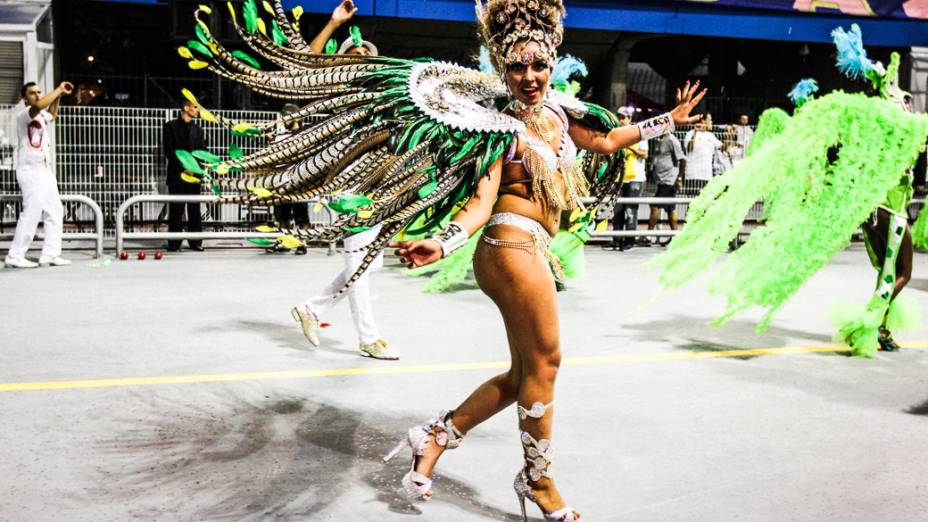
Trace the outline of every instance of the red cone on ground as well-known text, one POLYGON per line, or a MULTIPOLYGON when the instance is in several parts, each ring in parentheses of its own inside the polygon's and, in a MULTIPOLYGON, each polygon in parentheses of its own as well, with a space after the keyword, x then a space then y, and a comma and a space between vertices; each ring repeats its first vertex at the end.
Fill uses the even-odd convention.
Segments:
POLYGON ((138 260, 142 260, 146 259, 146 255, 145 251, 139 251, 137 256, 138 260))
POLYGON ((119 258, 122 260, 128 260, 129 256, 128 252, 124 251, 120 253, 119 258))
POLYGON ((154 255, 155 260, 161 260, 163 256, 163 252, 159 251, 156 251, 154 255))

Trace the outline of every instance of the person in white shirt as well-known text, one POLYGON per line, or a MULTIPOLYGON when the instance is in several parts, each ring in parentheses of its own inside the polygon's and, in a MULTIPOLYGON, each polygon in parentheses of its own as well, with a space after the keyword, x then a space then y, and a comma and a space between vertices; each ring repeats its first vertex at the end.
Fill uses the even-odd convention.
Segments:
POLYGON ((686 153, 686 164, 685 179, 697 193, 713 176, 713 159, 722 144, 712 131, 712 117, 707 113, 703 120, 685 135, 684 146, 686 153))
POLYGON ((742 158, 744 153, 746 153, 753 139, 754 131, 749 124, 749 115, 741 115, 739 119, 739 124, 735 126, 736 140, 737 146, 742 150, 742 158))
MULTIPOLYGON (((383 266, 383 251, 379 254, 369 266, 367 271, 344 293, 339 292, 362 263, 367 253, 366 247, 377 237, 381 229, 381 225, 345 238, 344 269, 320 292, 292 309, 291 314, 301 327, 306 338, 314 346, 319 346, 318 329, 322 326, 321 318, 345 297, 348 298, 352 317, 359 339, 359 351, 362 356, 385 360, 399 360, 400 354, 383 339, 374 318, 369 282, 370 275, 383 266)), ((322 53, 323 47, 336 28, 353 17, 358 9, 351 0, 343 0, 334 10, 329 23, 309 45, 314 53, 322 53)), ((353 38, 349 38, 342 44, 341 53, 377 56, 377 47, 364 40, 359 47, 353 38)))
POLYGON ((63 209, 54 172, 51 165, 50 144, 52 129, 50 125, 57 116, 61 95, 73 93, 73 85, 65 81, 44 97, 40 87, 33 82, 28 82, 21 89, 23 106, 16 114, 15 119, 18 137, 16 176, 22 193, 22 209, 11 246, 5 259, 5 266, 15 268, 34 268, 38 266, 66 266, 71 262, 61 257, 63 218, 63 209), (44 238, 42 250, 38 264, 24 257, 34 239, 39 221, 43 222, 44 238))

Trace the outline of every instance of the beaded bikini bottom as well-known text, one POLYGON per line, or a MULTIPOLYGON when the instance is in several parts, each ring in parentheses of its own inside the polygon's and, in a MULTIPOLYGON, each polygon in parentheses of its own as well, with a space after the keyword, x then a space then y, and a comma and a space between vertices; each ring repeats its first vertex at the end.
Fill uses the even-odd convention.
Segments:
POLYGON ((556 281, 561 283, 565 278, 559 259, 551 252, 552 238, 541 224, 530 218, 510 212, 494 213, 485 226, 486 229, 496 225, 506 225, 513 226, 529 233, 532 238, 521 241, 502 240, 489 237, 484 233, 480 239, 490 246, 520 250, 530 254, 540 253, 548 262, 556 281))

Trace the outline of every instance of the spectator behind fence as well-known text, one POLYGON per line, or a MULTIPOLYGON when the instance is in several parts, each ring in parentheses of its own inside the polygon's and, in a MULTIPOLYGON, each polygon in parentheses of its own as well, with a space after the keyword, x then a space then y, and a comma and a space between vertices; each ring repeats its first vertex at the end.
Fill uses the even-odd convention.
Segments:
POLYGON ((723 174, 732 168, 740 158, 742 152, 736 140, 735 126, 732 125, 726 128, 721 141, 721 148, 716 150, 713 159, 713 176, 718 176, 723 174))
MULTIPOLYGON (((640 197, 645 180, 645 165, 648 155, 648 141, 642 141, 637 144, 625 149, 624 183, 621 189, 620 197, 626 198, 631 197, 640 197)), ((638 226, 638 204, 616 204, 614 208, 613 223, 613 230, 636 230, 638 226)), ((613 237, 612 242, 608 248, 617 248, 622 251, 630 249, 634 244, 634 237, 613 237)), ((620 126, 630 125, 632 120, 631 111, 625 107, 620 107, 617 112, 620 126)))
MULTIPOLYGON (((199 108, 196 103, 185 100, 181 107, 179 116, 163 125, 163 148, 167 163, 167 173, 166 182, 169 195, 200 195, 200 184, 185 182, 181 176, 185 171, 176 154, 176 150, 205 150, 206 146, 202 129, 193 120, 199 116, 199 108)), ((168 208, 169 232, 183 232, 184 213, 186 208, 187 231, 192 232, 202 232, 201 204, 197 202, 170 202, 168 208)), ((168 251, 175 252, 181 249, 182 240, 168 240, 168 251)), ((203 251, 202 240, 188 240, 189 247, 196 251, 203 251)))
MULTIPOLYGON (((675 198, 683 182, 687 168, 688 160, 678 139, 672 134, 667 134, 654 140, 650 148, 649 167, 652 177, 656 178, 657 186, 655 197, 668 198, 675 198)), ((649 230, 656 230, 660 217, 662 208, 667 214, 671 230, 677 230, 679 226, 677 221, 676 206, 672 203, 650 205, 649 230)), ((637 243, 642 246, 650 246, 651 242, 647 238, 643 238, 637 243)))
POLYGON ((42 96, 41 88, 34 82, 27 82, 21 89, 23 107, 17 111, 15 117, 18 139, 16 177, 22 193, 22 211, 19 217, 11 246, 5 259, 5 266, 15 268, 34 268, 40 265, 49 266, 67 266, 71 262, 61 257, 61 249, 64 212, 51 162, 50 147, 51 131, 49 126, 57 117, 61 95, 73 93, 73 84, 64 81, 49 94, 42 96), (34 237, 39 221, 43 222, 44 240, 38 264, 24 257, 34 237))
POLYGON ((738 125, 735 125, 736 141, 737 146, 741 149, 742 153, 739 159, 743 158, 744 154, 748 149, 752 140, 754 135, 754 131, 750 125, 750 120, 748 115, 744 114, 739 117, 739 121, 738 125))
MULTIPOLYGON (((294 202, 290 203, 279 204, 274 207, 275 218, 281 227, 287 228, 291 227, 291 218, 295 227, 307 227, 309 224, 308 204, 304 202, 294 202)), ((285 126, 281 125, 273 140, 275 142, 287 139, 300 129, 300 121, 293 121, 285 126)), ((286 116, 299 110, 298 106, 291 103, 287 103, 282 107, 281 116, 286 116)), ((291 250, 278 242, 273 247, 268 249, 269 252, 285 252, 291 250)), ((294 253, 298 255, 304 255, 308 252, 304 244, 295 249, 294 253)))
POLYGON ((686 166, 685 177, 689 191, 696 195, 713 175, 713 159, 722 144, 712 132, 712 115, 707 113, 701 122, 697 123, 695 127, 686 134, 684 140, 684 147, 686 151, 686 166))

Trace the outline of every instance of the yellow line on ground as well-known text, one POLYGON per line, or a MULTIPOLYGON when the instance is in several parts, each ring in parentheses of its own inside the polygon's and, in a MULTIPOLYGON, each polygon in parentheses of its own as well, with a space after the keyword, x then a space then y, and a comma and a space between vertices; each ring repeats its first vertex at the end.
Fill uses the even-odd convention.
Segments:
MULTIPOLYGON (((155 385, 293 379, 347 376, 434 373, 461 370, 496 369, 509 367, 509 361, 490 361, 484 362, 428 364, 424 365, 398 365, 310 370, 278 371, 193 375, 143 377, 108 379, 11 383, 0 384, 0 392, 14 392, 155 385)), ((833 353, 850 352, 845 345, 827 345, 772 348, 741 349, 695 352, 671 352, 667 353, 577 357, 563 359, 562 364, 569 366, 604 365, 634 362, 651 362, 772 355, 782 355, 802 353, 833 353)), ((928 349, 928 341, 902 343, 903 348, 928 349)))

